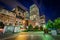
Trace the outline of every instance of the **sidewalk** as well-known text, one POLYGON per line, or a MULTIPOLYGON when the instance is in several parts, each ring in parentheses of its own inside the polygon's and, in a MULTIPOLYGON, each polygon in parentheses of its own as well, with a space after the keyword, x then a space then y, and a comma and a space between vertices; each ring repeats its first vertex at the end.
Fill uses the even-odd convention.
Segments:
MULTIPOLYGON (((19 35, 25 34, 29 33, 27 34, 32 34, 37 35, 35 34, 40 35, 45 34, 42 32, 22 32, 20 33, 11 33, 1 34, 0 36, 0 40, 3 40, 13 38, 19 35)), ((60 39, 60 35, 54 36, 53 36, 50 34, 53 38, 57 40, 58 39, 60 39)), ((49 35, 49 34, 48 33, 48 35, 49 35)))
POLYGON ((6 39, 14 37, 15 37, 20 33, 6 33, 4 34, 0 33, 0 40, 6 39))
POLYGON ((60 40, 60 35, 56 35, 58 36, 51 36, 56 40, 60 40))

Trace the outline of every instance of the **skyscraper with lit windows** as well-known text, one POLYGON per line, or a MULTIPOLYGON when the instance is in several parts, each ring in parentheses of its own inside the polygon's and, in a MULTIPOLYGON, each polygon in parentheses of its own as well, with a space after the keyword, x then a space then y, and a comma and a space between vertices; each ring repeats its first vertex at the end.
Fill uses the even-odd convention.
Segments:
POLYGON ((35 24, 35 25, 40 27, 44 25, 42 24, 45 24, 45 15, 41 16, 39 15, 40 13, 39 14, 39 9, 37 5, 35 4, 34 4, 30 6, 30 20, 32 20, 35 24))

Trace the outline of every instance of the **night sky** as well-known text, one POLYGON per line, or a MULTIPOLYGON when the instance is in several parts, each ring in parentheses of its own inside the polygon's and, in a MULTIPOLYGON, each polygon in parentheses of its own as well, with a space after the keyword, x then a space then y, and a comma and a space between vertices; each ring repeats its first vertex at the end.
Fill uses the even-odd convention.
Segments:
POLYGON ((50 19, 53 20, 59 17, 60 17, 60 1, 58 0, 0 0, 0 6, 2 6, 7 9, 10 10, 11 10, 17 6, 22 6, 25 10, 29 10, 29 8, 32 4, 36 3, 35 4, 39 7, 40 15, 43 15, 43 13, 46 17, 46 21, 50 19))

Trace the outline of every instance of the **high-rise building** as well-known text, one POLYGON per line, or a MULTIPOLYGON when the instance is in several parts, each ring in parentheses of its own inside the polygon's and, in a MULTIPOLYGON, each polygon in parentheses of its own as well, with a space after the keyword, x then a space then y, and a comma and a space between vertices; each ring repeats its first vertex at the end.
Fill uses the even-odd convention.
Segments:
POLYGON ((44 15, 42 16, 38 15, 41 13, 39 13, 39 9, 36 4, 34 4, 30 6, 30 20, 31 20, 35 23, 34 27, 35 25, 41 27, 39 26, 43 26, 44 23, 45 25, 45 16, 44 15))
POLYGON ((33 4, 34 5, 30 6, 30 20, 37 21, 39 18, 39 7, 38 9, 37 5, 33 4))
POLYGON ((33 4, 34 5, 30 6, 30 20, 34 21, 35 23, 36 21, 36 26, 39 21, 38 20, 40 19, 39 12, 39 7, 38 9, 37 5, 33 4))
POLYGON ((41 26, 45 24, 45 15, 42 15, 40 18, 40 22, 41 26))
POLYGON ((34 4, 30 6, 30 15, 34 15, 35 13, 35 15, 39 15, 39 9, 36 4, 34 4))

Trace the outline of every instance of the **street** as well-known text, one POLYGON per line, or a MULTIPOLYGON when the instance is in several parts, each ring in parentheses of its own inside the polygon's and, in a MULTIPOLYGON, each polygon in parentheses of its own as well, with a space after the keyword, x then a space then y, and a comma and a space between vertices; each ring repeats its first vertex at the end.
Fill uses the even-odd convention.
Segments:
POLYGON ((5 39, 3 40, 58 40, 54 38, 50 35, 37 32, 22 32, 18 34, 16 35, 18 36, 12 37, 5 39))

